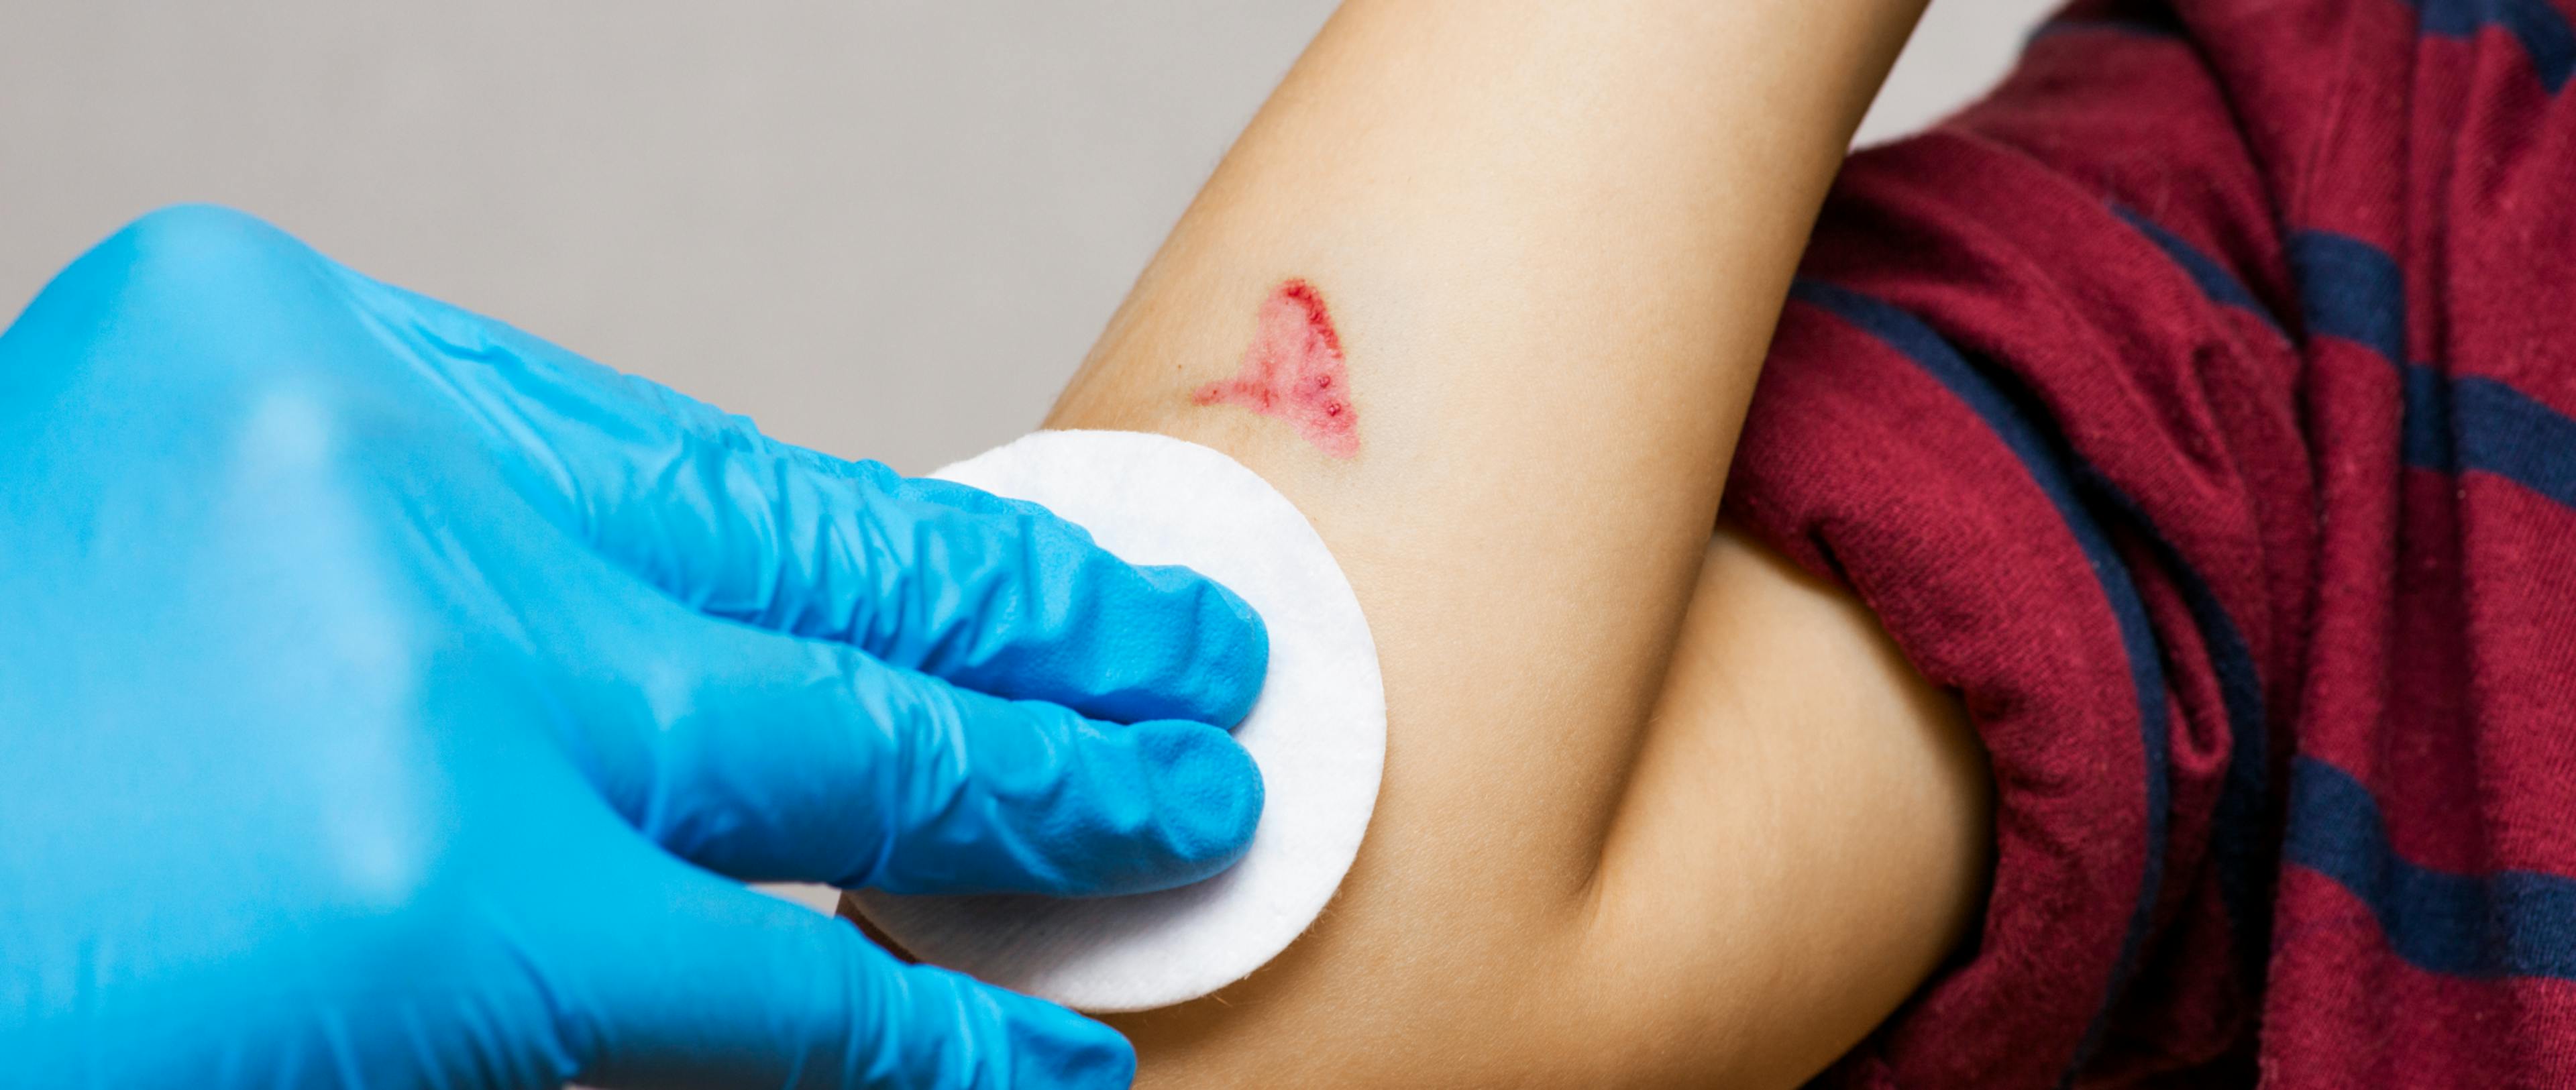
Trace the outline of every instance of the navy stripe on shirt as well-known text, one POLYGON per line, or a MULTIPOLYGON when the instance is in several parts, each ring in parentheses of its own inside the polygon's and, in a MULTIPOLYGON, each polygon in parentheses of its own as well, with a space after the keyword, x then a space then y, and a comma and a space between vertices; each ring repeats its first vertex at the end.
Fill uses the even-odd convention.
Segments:
POLYGON ((2480 470, 2512 481, 2576 509, 2576 421, 2494 377, 2453 376, 2428 363, 2406 363, 2405 292, 2402 273, 2394 259, 2376 246, 2342 234, 2311 230, 2294 233, 2287 253, 2298 281, 2305 327, 2310 336, 2332 336, 2362 344, 2400 368, 2404 399, 2402 451, 2408 464, 2440 471, 2480 470))
POLYGON ((2222 265, 2180 237, 2131 208, 2116 203, 2111 206, 2114 214, 2156 244, 2176 265, 2180 266, 2200 290, 2213 302, 2242 309, 2257 316, 2277 331, 2285 331, 2277 315, 2260 303, 2248 288, 2222 265))
POLYGON ((2505 870, 2483 875, 2442 871, 2417 865, 2394 851, 2377 801, 2358 779, 2329 762, 2302 754, 2294 766, 2285 860, 2331 879, 2369 907, 2394 952, 2410 964, 2430 972, 2474 978, 2514 976, 2576 980, 2576 879, 2525 870, 2505 870))
POLYGON ((2299 294, 2306 336, 2331 336, 2361 344, 2396 365, 2406 359, 2406 299, 2402 272, 2393 257, 2376 246, 2350 236, 2324 231, 2295 231, 2288 239, 2286 254, 2299 294))
MULTIPOLYGON (((2537 872, 2506 872, 2491 876, 2451 874, 2417 866, 2394 854, 2378 804, 2356 779, 2325 761, 2302 755, 2295 766, 2285 860, 2332 878, 2370 906, 2397 954, 2426 971, 2473 976, 2520 975, 2576 979, 2576 880, 2537 872)), ((2410 465, 2437 470, 2484 469, 2576 507, 2576 422, 2497 380, 2478 376, 2450 377, 2428 364, 2404 364, 2404 457, 2410 465)), ((2347 236, 2304 231, 2293 238, 2291 260, 2299 279, 2307 330, 2360 343, 2394 363, 2404 357, 2403 284, 2397 265, 2384 251, 2347 236)), ((2279 326, 2218 263, 2130 209, 2114 210, 2165 250, 2214 302, 2246 309, 2279 326)))
MULTIPOLYGON (((2092 492, 2113 503, 2154 551, 2189 608, 2219 689, 2230 731, 2229 762, 2213 814, 2211 842, 2220 897, 2236 942, 2239 968, 2249 982, 2258 979, 2269 944, 2268 874, 2270 867, 2265 806, 2271 785, 2268 715, 2259 669, 2241 629, 2201 574, 2155 526, 2142 507, 2091 466, 2081 466, 2092 492)), ((2277 317, 2223 265, 2136 210, 2114 203, 2111 211, 2161 249, 2210 300, 2252 314, 2285 338, 2287 334, 2277 317)))
POLYGON ((2449 378, 2429 365, 2415 364, 2407 366, 2404 442, 2407 462, 2424 468, 2456 471, 2479 470, 2507 478, 2571 508, 2576 508, 2576 420, 2549 408, 2501 381, 2480 376, 2449 378))
POLYGON ((2576 34, 2566 17, 2546 0, 2411 0, 2419 9, 2419 27, 2423 34, 2462 38, 2473 37, 2486 26, 2499 27, 2517 39, 2531 59, 2536 74, 2549 92, 2558 93, 2576 71, 2576 34))
POLYGON ((2110 1013, 2135 974, 2163 881, 2169 822, 2168 709, 2160 648, 2126 564, 2080 497, 2075 456, 2042 424, 2043 415, 2028 409, 1928 325, 1895 305, 1849 289, 1803 278, 1794 283, 1790 297, 1826 310, 1904 355, 1972 409, 2017 458, 2054 507, 2094 573, 2117 625, 2137 702, 2144 780, 2144 865, 2124 936, 2101 1000, 2059 1084, 2066 1085, 2098 1049, 2107 1033, 2110 1013))
POLYGON ((2080 466, 2088 491, 2114 505, 2148 546, 2186 603, 2216 682, 2229 727, 2228 763, 2213 810, 2210 843, 2217 887, 2230 928, 2239 971, 2250 988, 2261 979, 2269 952, 2271 915, 2268 877, 2272 869, 2265 802, 2272 790, 2268 713, 2260 672, 2248 642, 2212 587, 2157 528, 2141 506, 2089 464, 2080 466))

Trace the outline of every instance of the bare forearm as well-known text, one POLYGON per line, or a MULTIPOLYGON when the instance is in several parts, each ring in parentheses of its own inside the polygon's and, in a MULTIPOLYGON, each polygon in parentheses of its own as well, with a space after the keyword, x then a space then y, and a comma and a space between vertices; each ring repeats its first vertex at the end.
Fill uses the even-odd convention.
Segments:
POLYGON ((1052 418, 1061 425, 1158 429, 1222 447, 1264 474, 1309 512, 1348 570, 1378 630, 1400 748, 1432 745, 1407 719, 1478 723, 1472 737, 1444 738, 1411 775, 1474 775, 1485 789, 1576 817, 1470 854, 1480 868, 1506 857, 1514 873, 1481 876, 1571 889, 1583 883, 1712 525, 1731 447, 1796 256, 1849 136, 1921 0, 1363 0, 1338 13, 1229 155, 1119 313, 1052 418), (1346 351, 1355 449, 1325 450, 1288 424, 1227 404, 1197 405, 1191 391, 1233 374, 1265 295, 1292 276, 1319 290, 1346 351))
MULTIPOLYGON (((1625 1016, 1664 1000, 1704 1001, 1710 988, 1677 986, 1665 967, 1775 969, 1706 949, 1671 958, 1596 934, 1605 921, 1666 923, 1683 902, 1641 917, 1604 896, 1659 898, 1655 884, 1604 872, 1605 854, 1652 861, 1669 828, 1695 840, 1693 799, 1653 806, 1629 798, 1635 784, 1695 782, 1639 766, 1641 753, 1704 751, 1646 737, 1707 548, 1736 434, 1801 246, 1851 132, 1922 0, 1360 0, 1337 15, 1218 170, 1104 335, 1050 423, 1167 432, 1224 449, 1272 481, 1309 515, 1350 576, 1378 639, 1390 713, 1388 767, 1371 836, 1332 910, 1278 962, 1210 1001, 1118 1020, 1145 1052, 1147 1083, 1162 1085, 1611 1085, 1666 1076, 1810 1068, 1880 1016, 1891 999, 1873 992, 1811 1033, 1779 1033, 1747 1046, 1686 1032, 1744 1007, 1625 1016), (1252 373, 1289 357, 1326 363, 1301 390, 1270 390, 1252 373)), ((1811 665, 1846 677, 1780 679, 1896 692, 1906 679, 1847 632, 1811 665)), ((1701 853, 1672 890, 1702 908, 1712 869, 1741 866, 1748 849, 1701 853)), ((1794 937, 1800 912, 1787 902, 1728 919, 1794 937)))

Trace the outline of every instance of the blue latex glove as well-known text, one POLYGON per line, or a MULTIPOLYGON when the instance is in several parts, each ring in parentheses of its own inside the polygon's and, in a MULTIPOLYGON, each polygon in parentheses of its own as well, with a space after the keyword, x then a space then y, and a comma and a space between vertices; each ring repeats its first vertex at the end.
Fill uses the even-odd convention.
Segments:
POLYGON ((937 1087, 1126 1086, 1134 1057, 1117 1033, 1061 1009, 892 958, 837 921, 726 880, 804 880, 912 891, 1124 892, 1169 887, 1220 871, 1247 845, 1261 802, 1258 772, 1225 732, 1254 699, 1268 649, 1244 603, 1187 570, 1129 568, 1041 509, 776 443, 747 423, 474 315, 358 276, 248 216, 185 207, 142 219, 71 265, 0 341, 0 1086, 554 1086, 560 1083, 937 1087))

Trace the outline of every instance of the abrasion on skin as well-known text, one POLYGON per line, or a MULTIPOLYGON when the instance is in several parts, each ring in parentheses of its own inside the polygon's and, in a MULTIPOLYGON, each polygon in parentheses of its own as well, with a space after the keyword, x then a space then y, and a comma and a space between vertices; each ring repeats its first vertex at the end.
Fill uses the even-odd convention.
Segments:
POLYGON ((1350 458, 1358 453, 1357 414, 1349 400, 1346 366, 1339 339, 1320 293, 1305 280, 1292 278, 1278 285, 1259 309, 1257 330, 1233 378, 1203 385, 1191 395, 1196 405, 1235 404, 1261 414, 1287 420, 1308 440, 1333 458, 1350 458))

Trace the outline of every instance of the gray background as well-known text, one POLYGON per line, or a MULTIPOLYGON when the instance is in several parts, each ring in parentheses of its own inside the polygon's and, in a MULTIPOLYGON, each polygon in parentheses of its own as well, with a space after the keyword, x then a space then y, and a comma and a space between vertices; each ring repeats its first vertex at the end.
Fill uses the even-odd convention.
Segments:
MULTIPOLYGON (((753 416, 774 435, 918 472, 1031 428, 1152 250, 1236 132, 1332 7, 1331 1, 861 0, 756 3, 461 0, 403 6, 310 0, 209 4, 125 0, 0 0, 0 315, 13 315, 56 269, 127 218, 170 201, 212 200, 256 212, 366 272, 505 319, 583 353, 753 416)), ((1995 79, 2051 0, 1938 0, 1863 129, 1863 141, 1901 133, 1955 107, 1995 79)))

